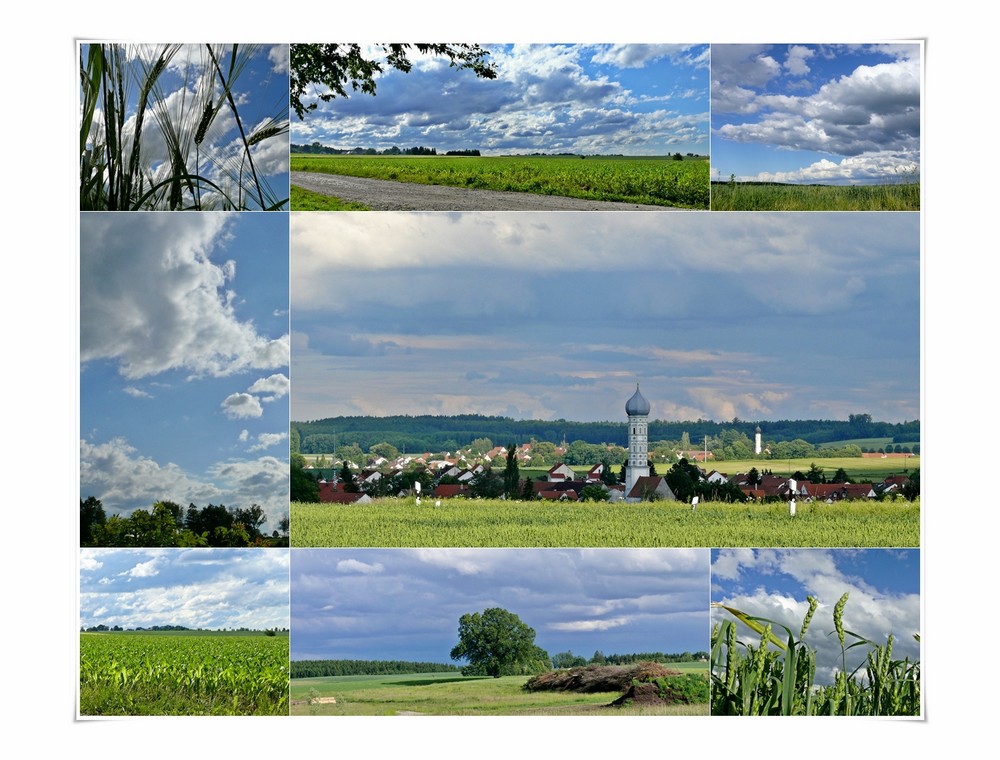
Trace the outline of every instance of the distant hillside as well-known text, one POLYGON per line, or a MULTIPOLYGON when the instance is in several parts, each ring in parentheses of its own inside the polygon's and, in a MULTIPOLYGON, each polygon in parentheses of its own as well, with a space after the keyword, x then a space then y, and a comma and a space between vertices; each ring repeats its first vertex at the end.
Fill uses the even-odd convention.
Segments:
MULTIPOLYGON (((298 450, 304 454, 330 453, 337 446, 356 444, 366 451, 374 444, 386 442, 405 452, 450 451, 467 446, 476 438, 488 438, 496 445, 521 444, 536 440, 556 443, 580 440, 592 444, 606 443, 627 446, 626 421, 576 422, 564 420, 515 420, 511 418, 478 415, 439 416, 425 415, 380 417, 360 416, 336 417, 306 422, 291 422, 293 447, 298 440, 298 450)), ((872 421, 868 414, 859 414, 846 421, 826 420, 786 420, 751 422, 736 419, 725 422, 703 420, 679 422, 656 420, 649 423, 649 441, 679 440, 686 432, 696 448, 705 435, 717 436, 724 430, 735 430, 753 438, 756 426, 760 425, 765 440, 778 442, 801 439, 815 445, 849 439, 880 438, 903 442, 920 442, 920 421, 893 423, 872 421)))

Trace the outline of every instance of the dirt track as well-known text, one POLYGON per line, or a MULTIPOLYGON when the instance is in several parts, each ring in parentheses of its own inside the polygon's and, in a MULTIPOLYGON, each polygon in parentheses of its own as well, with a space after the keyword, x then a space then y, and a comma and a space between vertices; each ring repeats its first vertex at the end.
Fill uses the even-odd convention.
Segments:
POLYGON ((503 192, 432 185, 427 185, 308 172, 291 172, 291 184, 307 190, 349 201, 363 204, 373 210, 418 211, 536 210, 675 211, 680 209, 659 206, 614 202, 605 202, 527 193, 503 192))

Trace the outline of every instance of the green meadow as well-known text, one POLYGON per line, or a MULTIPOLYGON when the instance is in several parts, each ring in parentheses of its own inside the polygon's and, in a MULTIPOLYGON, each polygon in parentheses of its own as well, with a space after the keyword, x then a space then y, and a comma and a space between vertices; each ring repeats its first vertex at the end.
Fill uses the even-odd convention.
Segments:
POLYGON ((790 476, 796 472, 807 473, 813 463, 820 468, 828 479, 834 475, 838 469, 843 468, 851 482, 880 482, 890 475, 908 475, 920 468, 920 455, 904 457, 816 457, 800 459, 739 460, 711 461, 702 468, 707 470, 714 469, 731 476, 740 473, 746 473, 752 468, 757 468, 758 472, 769 471, 775 475, 790 476))
MULTIPOLYGON (((525 691, 523 687, 530 676, 468 677, 453 673, 436 673, 376 676, 351 676, 293 679, 291 683, 291 715, 708 715, 709 703, 650 707, 638 706, 611 707, 610 703, 621 696, 621 692, 601 692, 589 694, 561 691, 525 691)), ((707 663, 672 664, 668 667, 686 672, 708 673, 707 663)))

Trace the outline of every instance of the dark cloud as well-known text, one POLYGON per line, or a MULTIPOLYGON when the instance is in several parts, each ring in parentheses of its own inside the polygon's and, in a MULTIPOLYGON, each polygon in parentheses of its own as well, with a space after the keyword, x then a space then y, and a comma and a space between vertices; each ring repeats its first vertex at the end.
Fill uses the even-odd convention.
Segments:
MULTIPOLYGON (((614 419, 623 375, 657 377, 651 391, 663 402, 662 413, 730 419, 756 410, 757 399, 779 387, 785 400, 772 408, 783 417, 807 417, 816 403, 833 403, 846 416, 856 404, 881 410, 887 419, 919 417, 919 219, 907 214, 743 214, 721 218, 704 215, 478 215, 397 215, 389 219, 358 215, 296 221, 293 287, 295 329, 309 336, 307 352, 297 352, 296 387, 318 401, 335 377, 356 405, 391 413, 503 413, 512 407, 537 418, 614 419), (320 363, 330 324, 363 345, 351 363, 320 363), (902 415, 880 402, 884 390, 886 399, 911 398, 910 411, 902 415), (691 396, 692 388, 708 388, 714 395, 691 396), (335 249, 326 249, 321 240, 342 240, 335 249), (328 277, 340 295, 329 299, 328 277), (311 331, 322 336, 314 348, 311 331), (469 376, 463 385, 448 380, 469 376), (384 353, 372 348, 392 344, 384 353)), ((331 408, 296 411, 295 419, 312 419, 348 411, 331 408)))
POLYGON ((707 552, 700 550, 330 550, 298 552, 293 568, 292 599, 294 629, 293 658, 336 657, 423 659, 447 663, 450 649, 457 641, 458 618, 463 614, 497 606, 507 608, 536 630, 538 644, 553 654, 571 648, 579 652, 694 651, 707 648, 707 552))

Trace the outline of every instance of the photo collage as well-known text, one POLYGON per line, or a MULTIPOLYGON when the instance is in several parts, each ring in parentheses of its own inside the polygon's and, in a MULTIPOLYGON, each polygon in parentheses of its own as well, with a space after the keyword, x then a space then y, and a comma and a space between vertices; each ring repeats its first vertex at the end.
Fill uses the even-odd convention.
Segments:
POLYGON ((79 110, 79 720, 151 716, 824 716, 923 719, 920 471, 922 270, 921 159, 924 42, 916 39, 834 44, 150 43, 78 42, 79 110))

